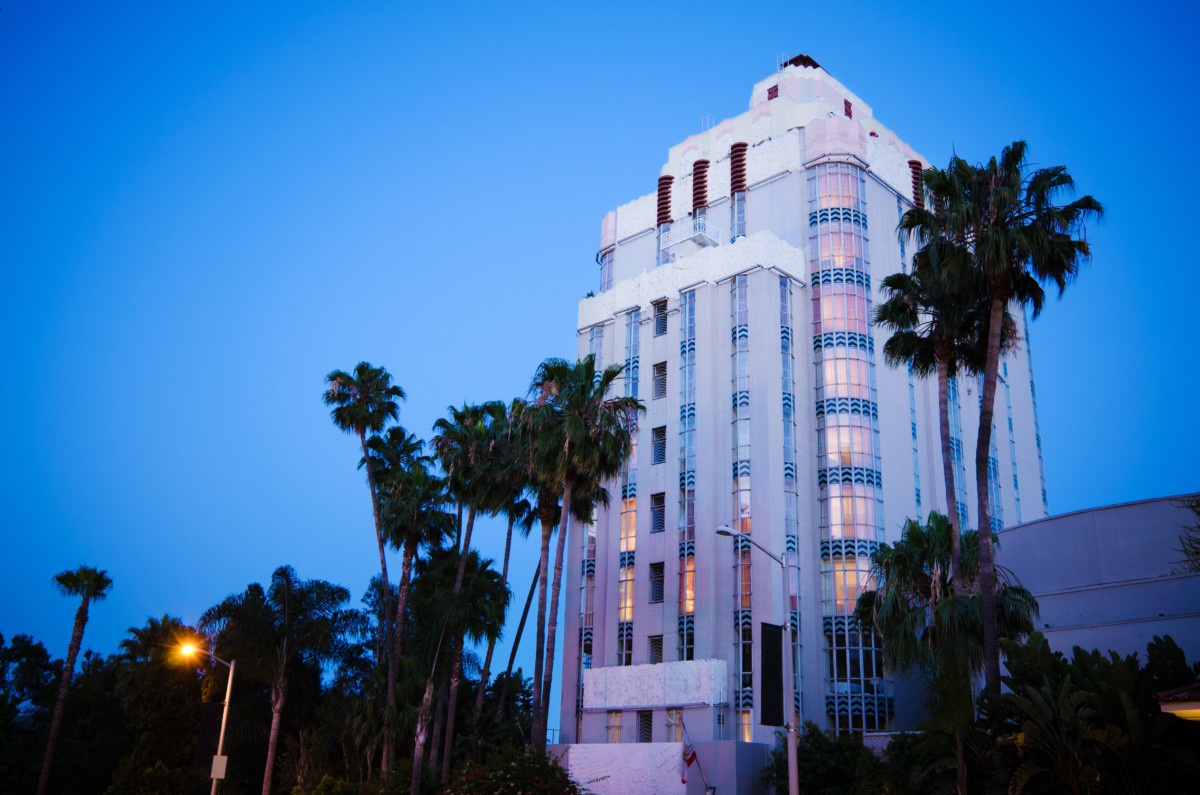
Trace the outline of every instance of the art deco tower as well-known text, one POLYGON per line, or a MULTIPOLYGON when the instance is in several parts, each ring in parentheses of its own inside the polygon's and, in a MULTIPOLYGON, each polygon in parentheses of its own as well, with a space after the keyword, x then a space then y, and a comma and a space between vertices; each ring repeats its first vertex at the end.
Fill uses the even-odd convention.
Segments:
MULTIPOLYGON (((944 511, 935 384, 884 364, 881 350, 887 334, 870 322, 881 279, 910 266, 912 250, 896 238, 897 221, 919 196, 917 175, 927 162, 875 118, 871 108, 805 55, 754 86, 748 110, 672 147, 654 191, 607 214, 602 225, 599 293, 579 303, 578 353, 626 366, 622 389, 647 403, 636 434, 636 452, 592 525, 572 528, 569 545, 561 730, 564 744, 621 743, 620 764, 630 772, 679 750, 683 727, 696 745, 730 755, 722 768, 739 782, 765 757, 783 712, 781 625, 790 622, 797 712, 829 729, 868 733, 894 728, 897 700, 871 636, 858 632, 849 619, 859 593, 869 585, 870 554, 882 541, 896 539, 904 519, 944 511), (785 590, 778 564, 743 540, 715 534, 722 524, 748 535, 789 564, 790 582, 785 590)), ((1013 524, 1047 515, 1028 345, 1023 345, 1003 362, 991 470, 996 525, 1013 524)), ((978 381, 960 378, 951 397, 958 509, 971 519, 974 472, 961 453, 978 423, 978 381)), ((570 750, 571 769, 587 769, 589 755, 615 752, 576 744, 570 750)))

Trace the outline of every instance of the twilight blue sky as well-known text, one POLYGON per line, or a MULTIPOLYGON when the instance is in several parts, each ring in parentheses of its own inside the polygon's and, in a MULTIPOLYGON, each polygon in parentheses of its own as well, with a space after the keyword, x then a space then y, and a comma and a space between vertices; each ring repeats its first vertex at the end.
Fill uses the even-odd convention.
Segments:
MULTIPOLYGON (((877 117, 937 165, 953 152, 980 161, 1023 136, 1037 164, 1068 164, 1080 187, 1107 204, 1106 220, 1089 229, 1095 261, 1032 328, 1051 512, 1200 490, 1196 312, 1187 171, 1200 129, 1194 10, 1179 3, 786 3, 528 4, 12 2, 0 8, 0 358, 11 383, 0 395, 1 634, 30 633, 62 655, 75 605, 50 586, 53 573, 85 563, 109 569, 117 587, 93 612, 84 646, 111 653, 127 629, 165 611, 193 622, 204 609, 284 564, 352 588, 356 602, 376 566, 369 504, 353 440, 334 430, 320 399, 323 375, 365 359, 388 368, 409 393, 400 422, 423 437, 448 405, 521 395, 539 360, 573 355, 576 302, 599 281, 593 259, 604 212, 653 189, 668 148, 699 129, 702 113, 725 119, 746 109, 752 84, 773 72, 780 54, 808 53, 874 108, 877 117)), ((515 552, 513 588, 522 598, 537 554, 533 542, 515 552)), ((487 523, 479 532, 485 554, 500 555, 503 527, 487 523)))

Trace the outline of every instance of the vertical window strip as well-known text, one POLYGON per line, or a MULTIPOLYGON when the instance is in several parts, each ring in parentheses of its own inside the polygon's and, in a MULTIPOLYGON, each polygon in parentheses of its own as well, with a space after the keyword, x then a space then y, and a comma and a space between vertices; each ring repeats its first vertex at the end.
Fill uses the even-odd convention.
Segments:
POLYGON ((1010 449, 1010 458, 1012 467, 1015 513, 1015 522, 1018 526, 1022 523, 1017 458, 1016 453, 1012 406, 1011 388, 1009 380, 1007 363, 1002 363, 1007 411, 1007 421, 1010 449))
POLYGON ((693 660, 695 653, 695 560, 694 556, 695 534, 695 453, 696 443, 695 410, 696 318, 695 291, 687 291, 680 295, 680 424, 679 429, 680 451, 679 522, 680 537, 679 554, 679 592, 677 650, 678 660, 693 660))
POLYGON ((952 508, 948 505, 948 510, 953 509, 958 511, 960 524, 960 528, 964 531, 971 526, 966 501, 966 480, 963 450, 960 405, 957 378, 951 376, 948 380, 948 393, 950 436, 950 444, 954 467, 954 489, 957 505, 952 508))
POLYGON ((808 181, 816 398, 818 473, 822 563, 823 628, 826 658, 826 710, 829 729, 840 732, 887 729, 893 712, 890 683, 873 663, 879 656, 878 637, 847 631, 858 595, 871 586, 869 556, 884 537, 873 341, 870 320, 870 275, 865 172, 851 164, 831 163, 810 169, 808 181))
POLYGON ((1026 351, 1031 399, 1033 414, 1036 450, 1037 448, 1043 516, 1049 516, 1047 490, 1043 455, 1042 440, 1038 415, 1035 381, 1032 362, 1032 346, 1027 313, 1023 306, 1022 311, 1022 328, 1026 345, 1026 351))
MULTIPOLYGON (((913 468, 915 507, 916 520, 921 523, 923 514, 921 497, 919 456, 914 377, 911 362, 907 368, 908 387, 910 403, 910 419, 913 455, 913 468)), ((905 235, 901 235, 899 239, 901 266, 902 273, 908 273, 908 267, 906 257, 905 235)), ((898 224, 902 219, 903 215, 903 202, 897 195, 896 203, 898 224)))
MULTIPOLYGON (((580 598, 581 614, 576 689, 576 737, 582 728, 582 714, 584 671, 591 668, 594 636, 593 617, 595 582, 596 529, 594 523, 587 523, 583 535, 583 574, 580 598)), ((594 358, 597 383, 603 368, 603 354, 604 326, 597 326, 590 329, 589 352, 594 358)), ((629 492, 628 483, 622 482, 622 508, 629 492)), ((622 523, 626 519, 622 513, 622 523)))
MULTIPOLYGON (((999 474, 997 436, 995 425, 993 421, 987 466, 988 487, 990 515, 989 519, 993 532, 998 532, 1003 529, 1002 495, 999 474)), ((984 382, 984 376, 980 373, 977 378, 977 384, 980 406, 982 401, 984 382)))
POLYGON ((614 249, 610 249, 602 253, 600 257, 600 292, 605 292, 611 289, 613 284, 613 263, 614 249))
POLYGON ((641 315, 640 310, 635 310, 626 314, 626 334, 624 383, 625 397, 638 397, 640 362, 640 325, 641 315))
POLYGON ((920 481, 920 470, 915 392, 913 369, 910 362, 907 369, 908 388, 910 403, 910 419, 913 459, 914 492, 916 516, 918 522, 922 521, 923 512, 922 507, 920 481))
MULTIPOLYGON (((752 530, 750 475, 750 457, 749 334, 748 277, 744 274, 735 277, 731 283, 732 452, 733 467, 732 480, 733 527, 739 532, 749 534, 752 530)), ((733 549, 735 604, 733 616, 734 634, 738 644, 738 652, 735 656, 737 690, 736 699, 740 706, 751 706, 753 701, 752 572, 751 545, 742 538, 735 538, 733 549)))
MULTIPOLYGON (((779 279, 782 410, 783 430, 784 523, 786 554, 791 557, 798 552, 798 500, 796 488, 797 470, 795 436, 795 386, 794 382, 795 360, 793 348, 791 281, 782 275, 779 279)), ((789 571, 792 590, 782 595, 788 614, 791 643, 793 686, 795 717, 803 714, 799 624, 799 590, 794 580, 796 574, 789 571)))

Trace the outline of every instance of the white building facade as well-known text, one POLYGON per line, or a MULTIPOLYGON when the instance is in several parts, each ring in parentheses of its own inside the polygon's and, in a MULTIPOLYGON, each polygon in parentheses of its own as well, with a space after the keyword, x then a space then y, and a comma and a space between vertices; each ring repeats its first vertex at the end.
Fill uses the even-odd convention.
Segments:
MULTIPOLYGON (((744 792, 774 741, 783 712, 782 625, 790 624, 796 712, 830 730, 869 733, 895 728, 895 697, 872 638, 856 631, 849 619, 858 595, 869 583, 870 555, 880 542, 897 538, 904 519, 944 511, 935 379, 921 380, 882 361, 887 332, 870 322, 881 279, 910 266, 912 250, 897 239, 896 222, 914 202, 915 175, 928 163, 874 118, 872 109, 809 58, 800 55, 754 87, 749 110, 671 148, 655 191, 607 213, 602 225, 599 292, 579 303, 578 353, 597 355, 599 365, 625 364, 623 391, 647 404, 636 433, 636 452, 592 525, 572 528, 569 544, 560 739, 565 744, 649 744, 635 749, 570 748, 569 760, 620 758, 628 773, 680 758, 659 744, 695 743, 700 760, 720 758, 724 785, 744 792), (786 587, 778 563, 741 539, 716 535, 719 525, 741 531, 788 563, 786 587)), ((1016 524, 1047 515, 1029 348, 1024 343, 1004 360, 997 400, 991 474, 995 525, 1016 524)), ((974 525, 972 445, 978 424, 979 381, 960 378, 951 397, 959 511, 974 525)), ((568 761, 582 781, 596 770, 568 761)))

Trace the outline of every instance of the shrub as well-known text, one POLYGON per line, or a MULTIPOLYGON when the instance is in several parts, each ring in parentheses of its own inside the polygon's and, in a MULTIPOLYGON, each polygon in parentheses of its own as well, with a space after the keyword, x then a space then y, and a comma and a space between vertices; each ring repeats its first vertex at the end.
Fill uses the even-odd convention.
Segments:
POLYGON ((585 791, 572 780, 567 770, 562 767, 555 758, 539 753, 532 753, 519 749, 510 749, 497 753, 485 764, 467 766, 455 779, 445 795, 474 795, 478 793, 495 793, 499 795, 511 795, 537 793, 549 795, 586 795, 585 791))

